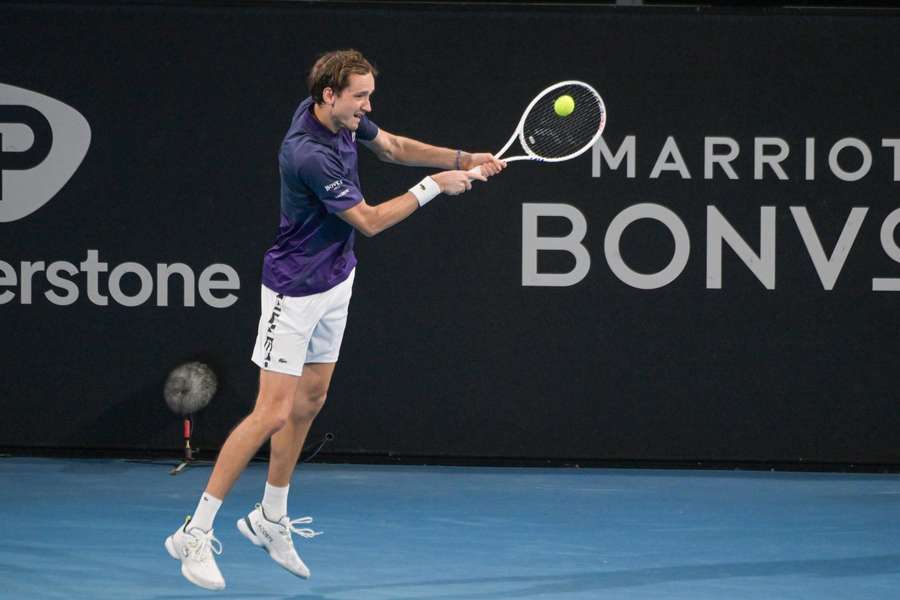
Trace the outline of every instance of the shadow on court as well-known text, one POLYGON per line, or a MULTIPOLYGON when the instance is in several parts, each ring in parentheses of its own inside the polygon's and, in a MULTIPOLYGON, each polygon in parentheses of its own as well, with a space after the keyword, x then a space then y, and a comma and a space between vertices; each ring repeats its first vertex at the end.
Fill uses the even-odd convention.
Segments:
MULTIPOLYGON (((223 591, 219 592, 213 592, 216 598, 279 598, 282 600, 330 600, 325 596, 320 596, 316 594, 301 594, 298 596, 286 596, 283 594, 273 594, 269 592, 252 593, 243 592, 239 590, 230 593, 227 588, 223 591)), ((207 597, 206 595, 212 593, 199 589, 194 594, 166 594, 162 596, 154 596, 152 600, 195 600, 202 597, 207 597)))
POLYGON ((692 565, 547 576, 496 577, 467 579, 447 579, 351 587, 329 587, 316 589, 327 596, 290 596, 285 600, 333 600, 328 594, 340 594, 341 599, 351 599, 353 591, 397 589, 403 600, 463 600, 475 598, 501 598, 537 596, 560 597, 568 593, 576 593, 691 581, 762 577, 801 576, 820 578, 860 577, 900 573, 900 554, 836 559, 779 561, 743 563, 722 563, 706 565, 692 565), (438 588, 440 592, 423 594, 415 588, 438 588), (504 589, 489 591, 477 589, 484 586, 498 587, 504 584, 504 589))

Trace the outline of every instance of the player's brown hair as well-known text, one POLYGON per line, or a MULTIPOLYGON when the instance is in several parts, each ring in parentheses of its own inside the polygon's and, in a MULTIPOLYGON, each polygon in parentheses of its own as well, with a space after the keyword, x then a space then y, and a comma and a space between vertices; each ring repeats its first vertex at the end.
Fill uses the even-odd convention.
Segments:
POLYGON ((347 49, 328 52, 319 56, 309 72, 307 84, 311 95, 317 104, 323 103, 323 90, 327 87, 331 87, 336 94, 340 94, 349 84, 349 79, 351 74, 365 75, 370 73, 374 76, 378 75, 377 69, 358 51, 353 49, 347 49))

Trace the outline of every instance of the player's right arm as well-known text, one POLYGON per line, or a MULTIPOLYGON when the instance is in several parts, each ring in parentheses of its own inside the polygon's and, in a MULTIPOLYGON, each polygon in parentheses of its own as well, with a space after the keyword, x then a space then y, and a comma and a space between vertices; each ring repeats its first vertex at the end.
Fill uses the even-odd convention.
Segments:
MULTIPOLYGON (((369 205, 364 199, 350 208, 336 213, 339 217, 351 225, 358 231, 367 237, 372 237, 405 219, 410 215, 420 206, 418 198, 411 192, 407 192, 401 195, 376 205, 369 205)), ((440 172, 430 176, 437 185, 441 193, 449 195, 458 195, 472 188, 469 174, 465 170, 440 172)), ((487 181, 482 175, 481 180, 487 181)))

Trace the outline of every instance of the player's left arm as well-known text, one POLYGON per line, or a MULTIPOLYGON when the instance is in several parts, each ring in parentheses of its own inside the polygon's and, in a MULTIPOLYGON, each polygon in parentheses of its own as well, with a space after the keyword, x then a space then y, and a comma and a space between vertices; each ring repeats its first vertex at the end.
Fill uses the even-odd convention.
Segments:
POLYGON ((409 138, 390 133, 380 128, 374 139, 369 141, 359 140, 383 161, 407 166, 430 167, 447 170, 468 170, 481 165, 488 177, 494 175, 506 167, 506 162, 496 159, 491 153, 472 153, 434 146, 409 138))

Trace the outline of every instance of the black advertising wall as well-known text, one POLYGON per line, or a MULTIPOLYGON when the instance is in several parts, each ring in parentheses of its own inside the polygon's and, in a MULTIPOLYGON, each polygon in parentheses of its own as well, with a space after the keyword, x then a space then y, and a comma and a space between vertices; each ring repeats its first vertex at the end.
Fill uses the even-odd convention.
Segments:
MULTIPOLYGON (((594 151, 564 164, 513 163, 504 174, 460 197, 441 197, 398 226, 372 239, 362 238, 349 326, 327 405, 311 436, 335 432, 330 452, 411 456, 900 463, 897 373, 900 142, 897 19, 891 16, 576 8, 331 6, 302 3, 252 6, 6 5, 0 7, 0 123, 3 196, 0 202, 0 447, 178 448, 180 426, 161 398, 167 372, 188 359, 208 362, 220 377, 220 392, 196 420, 199 446, 217 447, 254 399, 258 371, 249 361, 258 318, 261 260, 278 227, 277 148, 296 105, 305 96, 304 75, 318 52, 335 48, 358 47, 380 67, 372 119, 386 130, 456 149, 495 151, 505 142, 530 98, 552 82, 578 78, 598 88, 609 107, 608 127, 594 151), (542 250, 547 238, 563 238, 564 250, 542 250)), ((429 171, 383 164, 361 149, 362 187, 371 204, 399 195, 429 171)))

